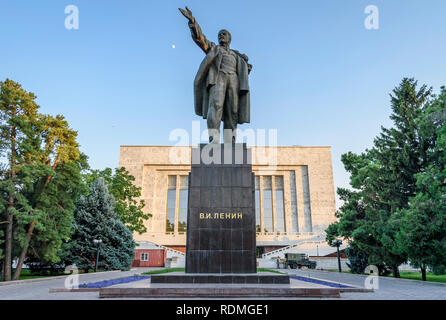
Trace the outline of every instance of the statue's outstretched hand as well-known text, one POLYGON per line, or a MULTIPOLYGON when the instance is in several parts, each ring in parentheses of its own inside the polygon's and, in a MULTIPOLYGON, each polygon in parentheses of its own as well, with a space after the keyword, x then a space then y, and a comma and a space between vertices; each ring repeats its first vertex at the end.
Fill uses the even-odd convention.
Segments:
POLYGON ((191 11, 189 10, 187 6, 185 8, 186 10, 179 8, 179 10, 190 22, 194 22, 195 19, 194 18, 191 11))

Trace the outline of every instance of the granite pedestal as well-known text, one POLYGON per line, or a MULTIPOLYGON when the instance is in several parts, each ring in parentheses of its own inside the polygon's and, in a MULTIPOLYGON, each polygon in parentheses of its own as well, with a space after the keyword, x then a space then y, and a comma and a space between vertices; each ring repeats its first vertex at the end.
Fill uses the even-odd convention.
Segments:
POLYGON ((282 285, 286 284, 290 284, 290 277, 286 274, 276 274, 269 272, 262 273, 238 274, 224 274, 220 273, 216 274, 209 273, 193 274, 189 273, 189 274, 180 273, 174 274, 160 274, 151 276, 151 284, 162 283, 171 283, 194 284, 202 284, 206 283, 221 284, 269 284, 267 285, 278 284, 282 285))
POLYGON ((245 144, 208 144, 192 149, 192 163, 190 176, 187 231, 186 256, 186 273, 256 273, 256 255, 254 191, 254 176, 252 172, 251 155, 245 144))
POLYGON ((253 283, 285 284, 289 283, 289 277, 285 275, 264 275, 256 273, 256 246, 254 182, 254 175, 252 171, 251 152, 244 144, 203 144, 198 147, 192 149, 192 157, 191 172, 189 176, 189 189, 186 250, 186 273, 179 275, 153 275, 151 281, 155 283, 253 283))

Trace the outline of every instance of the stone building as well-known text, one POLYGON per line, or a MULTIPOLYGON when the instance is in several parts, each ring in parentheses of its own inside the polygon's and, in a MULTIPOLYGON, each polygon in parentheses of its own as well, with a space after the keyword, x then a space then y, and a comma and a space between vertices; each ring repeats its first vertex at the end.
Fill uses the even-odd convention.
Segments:
MULTIPOLYGON (((283 252, 302 252, 314 256, 322 256, 333 252, 335 250, 326 244, 324 231, 330 223, 335 222, 335 194, 332 169, 331 148, 323 146, 310 147, 296 146, 281 146, 277 147, 249 147, 252 151, 252 167, 255 175, 256 235, 258 257, 283 256, 283 252)), ((135 241, 140 244, 140 248, 147 248, 155 244, 173 253, 185 252, 187 220, 188 175, 191 167, 191 147, 153 146, 121 146, 119 166, 124 167, 136 178, 135 185, 142 187, 142 199, 146 202, 145 211, 153 216, 146 221, 147 232, 141 235, 134 234, 135 241)))

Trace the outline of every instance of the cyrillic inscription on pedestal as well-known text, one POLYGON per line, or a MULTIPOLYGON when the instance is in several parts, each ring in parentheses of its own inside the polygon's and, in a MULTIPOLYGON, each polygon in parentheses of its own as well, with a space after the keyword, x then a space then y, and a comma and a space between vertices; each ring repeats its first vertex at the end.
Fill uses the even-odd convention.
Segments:
POLYGON ((186 273, 256 273, 256 245, 254 195, 254 177, 252 170, 250 150, 246 149, 246 144, 214 144, 212 145, 202 145, 198 148, 192 148, 192 167, 189 179, 189 192, 186 255, 186 273))

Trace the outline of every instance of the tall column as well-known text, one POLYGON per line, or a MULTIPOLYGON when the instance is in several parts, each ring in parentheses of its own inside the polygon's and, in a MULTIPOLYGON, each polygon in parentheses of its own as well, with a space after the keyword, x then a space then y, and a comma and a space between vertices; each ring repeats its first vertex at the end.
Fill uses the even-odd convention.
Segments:
POLYGON ((299 232, 298 213, 297 193, 296 182, 296 172, 295 170, 291 170, 290 172, 289 170, 289 181, 285 183, 284 184, 284 185, 289 186, 289 191, 287 195, 289 194, 290 215, 289 219, 291 228, 287 230, 290 232, 299 232))
POLYGON ((271 177, 271 192, 272 210, 272 230, 273 232, 277 232, 276 215, 276 197, 275 192, 276 188, 275 177, 273 174, 271 177))
POLYGON ((298 168, 300 169, 295 171, 295 176, 296 190, 297 202, 298 224, 300 233, 305 232, 305 227, 304 206, 303 190, 302 179, 302 172, 301 167, 298 168))
POLYGON ((311 206, 310 189, 308 171, 308 166, 302 166, 302 185, 303 189, 304 209, 305 231, 308 232, 312 232, 312 219, 311 206))
POLYGON ((261 233, 263 234, 265 229, 264 222, 264 201, 263 197, 264 183, 264 176, 260 176, 260 182, 259 180, 260 186, 260 192, 259 190, 260 198, 260 209, 261 227, 261 233))
POLYGON ((292 220, 291 213, 292 215, 291 204, 291 199, 290 178, 290 172, 288 171, 284 171, 283 178, 283 197, 284 215, 285 231, 288 233, 293 232, 292 220))

